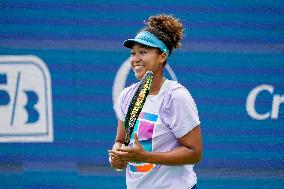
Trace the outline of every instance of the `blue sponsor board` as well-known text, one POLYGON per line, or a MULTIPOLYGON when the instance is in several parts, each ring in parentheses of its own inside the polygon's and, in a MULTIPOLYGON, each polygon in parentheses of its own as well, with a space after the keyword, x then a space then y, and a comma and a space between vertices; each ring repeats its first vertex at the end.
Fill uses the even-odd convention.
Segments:
MULTIPOLYGON (((77 1, 60 2, 52 1, 1 1, 0 28, 0 55, 35 55, 44 61, 50 72, 52 87, 52 99, 54 143, 0 143, 0 182, 2 188, 125 188, 125 173, 117 173, 109 168, 107 149, 111 148, 114 140, 116 128, 116 119, 112 107, 115 96, 122 86, 127 86, 136 81, 133 72, 126 67, 119 83, 115 82, 117 74, 129 57, 129 50, 124 48, 122 44, 124 39, 132 37, 143 25, 143 21, 150 15, 161 13, 173 14, 183 21, 186 29, 182 48, 174 52, 168 63, 170 67, 165 72, 167 78, 176 78, 182 84, 188 88, 196 102, 200 116, 204 147, 203 159, 195 168, 199 181, 199 188, 283 188, 284 184, 284 101, 284 54, 283 1, 240 1, 236 2, 210 1, 180 1, 154 1, 150 3, 143 1, 95 1, 84 3, 77 1)), ((20 87, 23 74, 12 70, 15 74, 7 77, 8 72, 0 68, 0 110, 9 106, 9 115, 12 115, 18 77, 20 87), (6 93, 11 80, 13 81, 12 88, 6 93)), ((42 112, 33 115, 29 121, 25 110, 38 105, 26 107, 23 99, 24 122, 30 122, 41 119, 42 112)), ((19 118, 16 111, 13 122, 10 116, 0 118, 0 123, 7 119, 6 123, 14 122, 19 118)), ((25 99, 33 94, 21 92, 25 99)), ((34 97, 30 97, 32 104, 36 102, 34 97)), ((38 94, 41 90, 31 88, 38 94)))

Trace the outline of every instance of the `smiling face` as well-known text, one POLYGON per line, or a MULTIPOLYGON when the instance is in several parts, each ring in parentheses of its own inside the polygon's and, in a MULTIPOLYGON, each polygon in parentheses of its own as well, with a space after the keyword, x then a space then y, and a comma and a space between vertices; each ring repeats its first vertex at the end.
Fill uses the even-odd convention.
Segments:
POLYGON ((160 53, 158 49, 149 47, 136 43, 132 46, 130 60, 131 66, 134 72, 137 79, 141 80, 147 71, 153 71, 154 75, 154 76, 159 73, 162 73, 163 67, 163 63, 166 59, 166 57, 165 53, 160 53))

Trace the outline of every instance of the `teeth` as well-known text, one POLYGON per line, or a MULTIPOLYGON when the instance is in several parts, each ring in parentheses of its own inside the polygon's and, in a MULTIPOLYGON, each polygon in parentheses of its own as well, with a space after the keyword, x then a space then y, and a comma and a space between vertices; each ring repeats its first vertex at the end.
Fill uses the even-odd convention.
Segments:
POLYGON ((140 65, 138 66, 133 67, 135 68, 135 70, 141 69, 145 66, 140 65))
POLYGON ((134 67, 136 68, 137 67, 138 68, 145 67, 141 65, 137 66, 134 67))

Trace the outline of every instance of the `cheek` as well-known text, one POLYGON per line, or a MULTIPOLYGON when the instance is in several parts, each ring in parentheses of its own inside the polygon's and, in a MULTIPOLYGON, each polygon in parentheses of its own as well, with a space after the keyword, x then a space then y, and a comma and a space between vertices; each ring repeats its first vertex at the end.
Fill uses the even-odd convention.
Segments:
POLYGON ((129 62, 131 66, 132 68, 134 64, 134 61, 132 57, 131 59, 130 57, 129 62))
POLYGON ((156 62, 157 58, 158 57, 154 54, 149 54, 149 55, 144 57, 144 61, 152 64, 152 63, 156 62))
POLYGON ((153 68, 158 66, 159 64, 159 60, 156 56, 152 56, 148 61, 149 66, 151 66, 153 68))

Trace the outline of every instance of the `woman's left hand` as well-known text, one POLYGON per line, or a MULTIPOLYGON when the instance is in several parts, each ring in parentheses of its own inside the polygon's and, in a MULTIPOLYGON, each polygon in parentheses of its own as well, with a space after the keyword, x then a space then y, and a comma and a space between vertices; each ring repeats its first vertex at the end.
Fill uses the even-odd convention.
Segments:
POLYGON ((127 147, 119 148, 115 150, 110 150, 108 151, 110 156, 114 156, 114 157, 118 156, 121 159, 128 162, 145 162, 147 155, 148 151, 147 153, 142 146, 139 141, 136 132, 134 135, 135 143, 134 147, 127 147))

